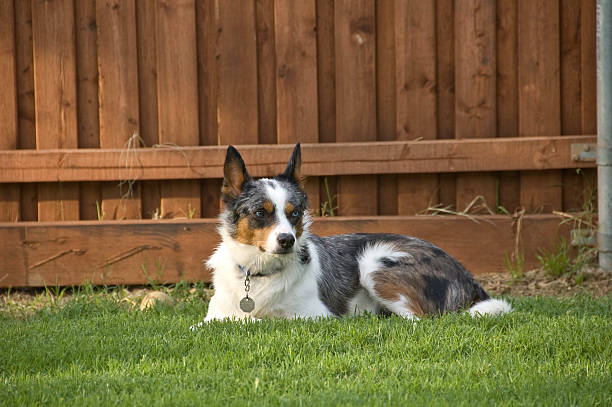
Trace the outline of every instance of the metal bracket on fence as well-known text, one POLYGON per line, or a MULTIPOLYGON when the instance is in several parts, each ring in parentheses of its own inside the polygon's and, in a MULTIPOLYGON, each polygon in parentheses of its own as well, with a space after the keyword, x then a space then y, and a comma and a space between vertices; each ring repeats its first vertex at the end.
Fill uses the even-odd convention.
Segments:
POLYGON ((594 162, 596 159, 596 155, 597 147, 595 143, 576 143, 571 145, 571 157, 573 161, 590 162, 594 162))
POLYGON ((597 231, 594 229, 572 229, 570 233, 571 241, 571 246, 586 246, 595 247, 597 244, 597 231))

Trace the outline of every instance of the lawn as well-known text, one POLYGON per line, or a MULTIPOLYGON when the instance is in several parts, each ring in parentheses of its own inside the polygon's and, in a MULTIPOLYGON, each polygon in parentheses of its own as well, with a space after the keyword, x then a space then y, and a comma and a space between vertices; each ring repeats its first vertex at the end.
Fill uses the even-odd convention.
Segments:
POLYGON ((612 405, 612 295, 599 298, 581 295, 566 299, 542 298, 510 298, 516 311, 503 317, 474 319, 464 315, 446 315, 413 323, 394 317, 363 317, 309 321, 272 320, 254 323, 219 322, 208 324, 193 334, 188 327, 205 316, 206 304, 198 294, 174 294, 177 300, 175 306, 159 305, 144 312, 117 298, 122 295, 91 291, 74 295, 60 306, 50 302, 25 315, 5 309, 0 314, 0 405, 145 405, 495 405, 612 405))

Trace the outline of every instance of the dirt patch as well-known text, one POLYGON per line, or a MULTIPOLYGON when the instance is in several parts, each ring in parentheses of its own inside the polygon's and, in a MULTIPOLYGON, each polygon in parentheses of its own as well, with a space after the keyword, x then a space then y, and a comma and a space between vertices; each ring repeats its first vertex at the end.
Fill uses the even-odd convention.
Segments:
POLYGON ((482 274, 475 277, 491 295, 530 296, 547 296, 566 297, 581 293, 587 293, 597 297, 608 295, 612 292, 612 273, 596 268, 585 268, 579 273, 557 277, 553 277, 541 269, 525 272, 522 278, 514 278, 508 273, 482 274))
MULTIPOLYGON (((587 293, 596 297, 612 295, 612 273, 595 268, 585 268, 580 273, 558 277, 552 277, 543 270, 539 269, 526 272, 522 278, 515 279, 508 273, 481 274, 475 277, 491 295, 528 296, 544 296, 567 297, 577 294, 587 293)), ((23 289, 11 290, 1 289, 0 294, 0 313, 7 313, 24 316, 31 315, 37 310, 50 306, 62 306, 74 298, 75 294, 68 290, 56 294, 43 289, 23 289)), ((132 287, 128 288, 120 288, 107 292, 93 288, 90 294, 77 294, 88 296, 106 296, 135 308, 139 307, 143 298, 148 294, 156 290, 151 287, 132 287)), ((192 299, 207 301, 212 297, 213 291, 208 285, 198 284, 197 288, 193 286, 184 288, 179 293, 172 285, 160 288, 178 302, 192 299)))

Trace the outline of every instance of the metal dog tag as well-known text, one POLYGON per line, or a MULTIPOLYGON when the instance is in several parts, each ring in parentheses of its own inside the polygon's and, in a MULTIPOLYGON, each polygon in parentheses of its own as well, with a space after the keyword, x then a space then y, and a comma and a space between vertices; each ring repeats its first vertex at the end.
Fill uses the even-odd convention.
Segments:
POLYGON ((247 296, 243 298, 240 302, 240 308, 243 312, 248 313, 249 313, 254 310, 255 304, 254 300, 253 300, 247 296))

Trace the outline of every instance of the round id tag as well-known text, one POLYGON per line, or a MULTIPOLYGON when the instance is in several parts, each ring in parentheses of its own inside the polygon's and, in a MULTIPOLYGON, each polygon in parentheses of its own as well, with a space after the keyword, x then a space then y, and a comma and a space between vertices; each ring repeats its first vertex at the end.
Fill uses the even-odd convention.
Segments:
POLYGON ((244 312, 248 313, 254 310, 255 304, 254 300, 248 297, 244 297, 240 302, 240 309, 244 312))

